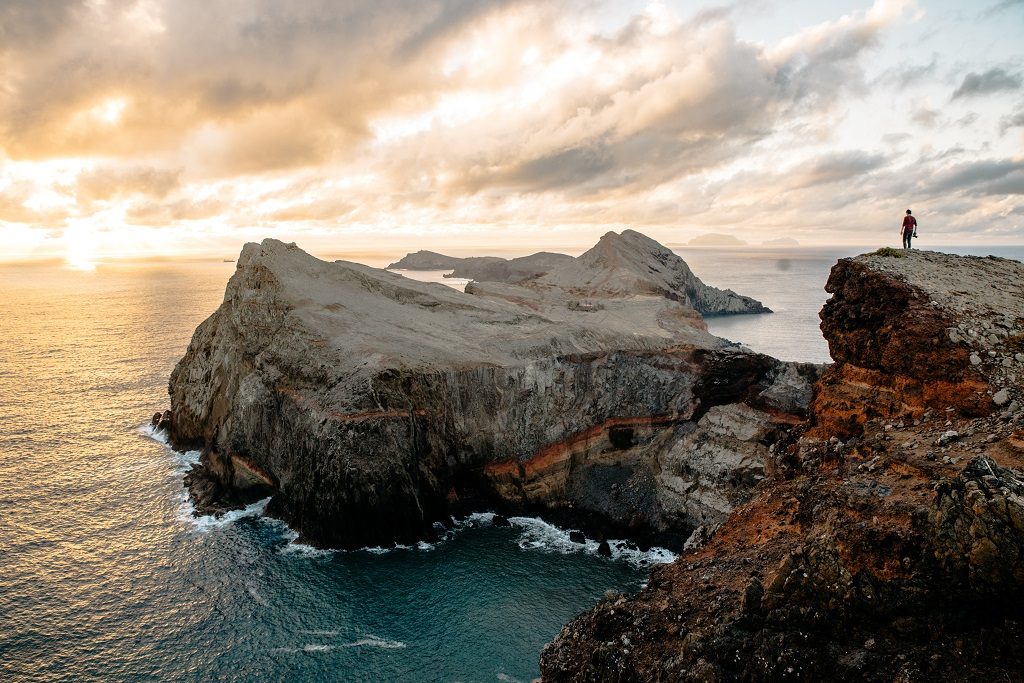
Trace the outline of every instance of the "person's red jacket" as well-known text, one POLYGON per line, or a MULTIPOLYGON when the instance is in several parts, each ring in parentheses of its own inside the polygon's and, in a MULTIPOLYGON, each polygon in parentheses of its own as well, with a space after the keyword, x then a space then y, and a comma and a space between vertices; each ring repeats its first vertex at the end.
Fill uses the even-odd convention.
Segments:
POLYGON ((902 227, 902 232, 905 234, 909 232, 916 232, 917 223, 916 219, 912 215, 908 215, 904 217, 902 227))

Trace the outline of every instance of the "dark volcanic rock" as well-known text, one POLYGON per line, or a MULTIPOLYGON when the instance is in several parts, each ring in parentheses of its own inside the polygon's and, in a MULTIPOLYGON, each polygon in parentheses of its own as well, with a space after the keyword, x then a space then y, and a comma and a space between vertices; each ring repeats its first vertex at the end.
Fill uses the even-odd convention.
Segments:
POLYGON ((823 327, 838 363, 820 380, 811 410, 812 428, 800 439, 774 441, 765 476, 749 501, 736 507, 711 538, 682 554, 674 564, 653 569, 647 588, 634 597, 603 602, 565 627, 541 655, 544 681, 767 681, 790 680, 886 681, 1018 680, 1024 664, 1024 418, 1013 413, 1006 419, 977 409, 992 392, 1005 391, 1007 402, 1019 397, 1022 365, 1013 355, 1022 324, 1024 264, 914 252, 901 258, 870 256, 839 262, 828 285, 834 296, 822 313, 823 327), (960 437, 941 446, 941 458, 932 450, 941 434, 954 429, 960 437), (976 391, 958 393, 964 382, 976 391))

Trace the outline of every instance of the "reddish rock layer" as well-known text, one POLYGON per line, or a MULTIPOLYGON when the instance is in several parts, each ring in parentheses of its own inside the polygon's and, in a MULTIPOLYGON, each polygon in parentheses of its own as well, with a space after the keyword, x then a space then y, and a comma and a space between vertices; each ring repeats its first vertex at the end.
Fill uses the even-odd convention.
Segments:
POLYGON ((653 570, 647 587, 635 596, 614 595, 566 626, 540 657, 544 681, 913 681, 1024 680, 1024 411, 1020 407, 1024 357, 1014 345, 1022 336, 1020 313, 1024 264, 930 254, 908 254, 905 261, 863 257, 838 263, 828 283, 834 296, 822 311, 823 328, 838 363, 818 382, 810 416, 811 429, 785 446, 776 445, 769 473, 751 501, 737 508, 704 546, 685 552, 674 564, 653 570), (948 289, 949 282, 966 282, 987 294, 975 303, 948 289))

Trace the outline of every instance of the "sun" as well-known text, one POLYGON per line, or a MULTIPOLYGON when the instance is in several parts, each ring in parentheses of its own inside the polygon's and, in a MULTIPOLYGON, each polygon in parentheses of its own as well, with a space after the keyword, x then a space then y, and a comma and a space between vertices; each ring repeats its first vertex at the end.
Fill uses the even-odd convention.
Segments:
POLYGON ((95 254, 95 236, 91 227, 80 225, 67 229, 64 234, 65 252, 65 262, 69 268, 82 271, 92 271, 96 269, 95 254))
POLYGON ((128 100, 124 97, 110 97, 101 101, 83 112, 82 115, 105 126, 115 126, 121 122, 125 111, 128 105, 128 100))

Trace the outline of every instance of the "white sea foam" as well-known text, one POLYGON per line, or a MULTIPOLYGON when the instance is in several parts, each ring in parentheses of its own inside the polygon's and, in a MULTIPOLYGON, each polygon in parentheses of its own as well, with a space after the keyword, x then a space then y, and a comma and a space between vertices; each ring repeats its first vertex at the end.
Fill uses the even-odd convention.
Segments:
MULTIPOLYGON (((514 528, 523 531, 516 542, 521 549, 566 554, 582 552, 593 555, 598 555, 599 541, 587 538, 584 543, 576 543, 570 539, 570 532, 538 518, 532 517, 512 517, 508 520, 514 528)), ((670 563, 676 559, 676 555, 665 548, 653 547, 646 551, 639 550, 626 540, 609 540, 611 559, 626 562, 634 566, 641 568, 653 565, 670 563)), ((493 513, 474 513, 455 525, 461 529, 474 526, 487 526, 493 524, 493 513)))
POLYGON ((298 542, 299 533, 287 525, 284 521, 277 519, 264 516, 263 521, 268 524, 277 527, 282 537, 286 542, 278 551, 280 554, 322 558, 323 557, 328 557, 339 551, 331 549, 316 548, 310 545, 298 542))
POLYGON ((253 517, 262 517, 271 497, 267 497, 251 504, 241 509, 227 511, 218 516, 208 515, 194 516, 195 508, 189 503, 187 512, 190 518, 182 521, 190 521, 197 531, 204 532, 217 528, 225 527, 241 519, 253 517))
POLYGON ((184 474, 194 465, 199 463, 201 452, 197 450, 183 451, 178 451, 173 448, 170 443, 166 431, 158 430, 151 424, 146 424, 138 427, 138 432, 144 436, 162 445, 173 455, 176 465, 176 473, 184 474))
MULTIPOLYGON (((285 542, 279 552, 307 557, 325 557, 341 551, 317 548, 297 541, 299 534, 282 521, 262 516, 271 498, 264 499, 239 510, 229 511, 218 517, 210 515, 198 516, 187 492, 182 489, 179 519, 189 522, 199 531, 206 531, 231 524, 240 519, 259 516, 267 523, 279 526, 285 542)), ((508 519, 514 527, 522 532, 516 542, 521 549, 565 554, 583 552, 596 555, 600 543, 588 538, 583 544, 570 541, 569 531, 534 517, 513 517, 508 519)), ((435 528, 444 532, 436 543, 421 541, 413 545, 396 544, 390 547, 365 547, 356 551, 379 555, 397 551, 417 550, 423 552, 433 551, 442 543, 452 539, 462 529, 493 525, 494 512, 477 512, 455 522, 453 530, 444 530, 443 525, 435 524, 435 528)), ((626 561, 637 568, 673 562, 676 557, 670 550, 656 547, 643 552, 624 540, 609 540, 612 560, 626 561)), ((147 424, 138 429, 141 433, 164 445, 176 457, 182 474, 199 461, 200 451, 179 452, 172 449, 164 433, 147 424)))
POLYGON ((406 643, 399 641, 390 640, 378 637, 372 634, 367 634, 366 636, 353 642, 341 645, 341 647, 351 648, 352 647, 372 647, 384 649, 403 649, 407 647, 406 643))
MULTIPOLYGON (((311 653, 316 652, 328 652, 340 648, 357 648, 366 647, 382 649, 403 649, 407 647, 406 643, 399 641, 382 638, 372 634, 367 635, 352 642, 338 644, 316 643, 307 643, 299 647, 289 647, 275 648, 272 652, 294 653, 303 652, 311 653)), ((303 633, 325 637, 337 636, 337 631, 299 631, 303 633)))

